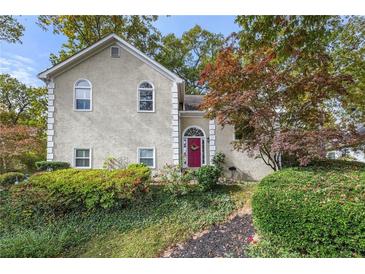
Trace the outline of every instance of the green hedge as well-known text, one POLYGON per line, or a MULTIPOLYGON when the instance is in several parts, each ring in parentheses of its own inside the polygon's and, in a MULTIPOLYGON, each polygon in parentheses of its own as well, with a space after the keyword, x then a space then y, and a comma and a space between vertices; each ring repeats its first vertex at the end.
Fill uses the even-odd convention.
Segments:
POLYGON ((14 207, 23 211, 29 209, 36 211, 46 211, 63 212, 75 209, 81 209, 110 208, 120 205, 125 205, 132 199, 139 197, 142 193, 146 191, 150 178, 150 168, 143 166, 133 166, 126 169, 110 171, 106 170, 89 170, 67 169, 50 172, 38 173, 29 178, 29 182, 11 187, 11 194, 14 207))
POLYGON ((0 185, 8 185, 13 184, 17 181, 20 182, 24 180, 25 178, 24 174, 19 172, 7 172, 9 173, 0 174, 0 185))
POLYGON ((286 169, 268 176, 263 179, 253 197, 253 210, 255 224, 262 235, 268 239, 274 239, 294 252, 299 252, 302 256, 315 257, 348 257, 365 256, 365 165, 361 163, 354 163, 338 161, 323 161, 314 163, 310 166, 305 168, 296 168, 286 169))
POLYGON ((35 163, 36 167, 38 171, 53 171, 62 169, 66 169, 70 167, 70 164, 67 162, 44 161, 40 161, 35 163))

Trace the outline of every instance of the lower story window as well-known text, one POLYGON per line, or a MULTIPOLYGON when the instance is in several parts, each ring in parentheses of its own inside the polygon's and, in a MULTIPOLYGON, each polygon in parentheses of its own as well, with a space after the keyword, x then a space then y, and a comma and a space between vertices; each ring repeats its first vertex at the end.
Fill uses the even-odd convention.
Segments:
POLYGON ((138 162, 141 163, 142 163, 149 167, 154 168, 155 168, 155 149, 153 148, 138 148, 138 162))
POLYGON ((90 168, 91 166, 91 164, 90 149, 75 149, 75 167, 82 168, 90 168))

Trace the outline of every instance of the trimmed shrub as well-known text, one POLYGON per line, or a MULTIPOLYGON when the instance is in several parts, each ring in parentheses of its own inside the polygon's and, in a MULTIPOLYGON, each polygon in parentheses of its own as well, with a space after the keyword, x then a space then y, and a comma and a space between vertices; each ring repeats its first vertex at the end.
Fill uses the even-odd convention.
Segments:
POLYGON ((255 224, 264 238, 280 243, 288 248, 291 252, 298 253, 305 257, 350 257, 365 256, 365 164, 340 161, 325 161, 313 162, 307 168, 295 168, 285 169, 268 176, 263 179, 253 197, 253 210, 255 224))
POLYGON ((0 174, 0 185, 8 185, 13 184, 17 181, 20 182, 24 180, 25 178, 24 174, 19 172, 7 172, 9 173, 0 174))
POLYGON ((218 183, 219 178, 221 177, 222 172, 223 171, 215 166, 207 165, 208 166, 203 166, 194 172, 194 174, 197 180, 199 185, 203 191, 211 190, 211 189, 215 188, 218 183))
POLYGON ((70 168, 70 164, 67 162, 59 162, 53 161, 55 162, 45 161, 40 161, 35 163, 36 167, 38 171, 52 171, 64 169, 70 168))
POLYGON ((126 205, 130 200, 138 198, 142 193, 146 192, 150 177, 150 170, 148 167, 140 166, 138 167, 131 167, 126 169, 110 171, 106 170, 88 170, 68 169, 51 172, 39 173, 32 176, 27 184, 18 185, 11 188, 12 199, 14 206, 22 210, 30 208, 33 211, 50 211, 58 213, 76 209, 85 209, 90 210, 98 208, 109 208, 126 205))

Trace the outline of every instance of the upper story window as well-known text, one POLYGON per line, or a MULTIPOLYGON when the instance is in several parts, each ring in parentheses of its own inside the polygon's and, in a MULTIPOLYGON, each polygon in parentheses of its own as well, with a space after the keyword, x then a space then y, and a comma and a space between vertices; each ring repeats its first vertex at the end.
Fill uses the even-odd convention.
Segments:
POLYGON ((82 111, 91 111, 92 107, 92 88, 91 83, 87 80, 78 80, 75 84, 75 99, 74 106, 75 110, 82 111))
POLYGON ((138 111, 141 112, 154 112, 155 104, 154 100, 155 95, 154 92, 154 88, 152 84, 146 81, 141 83, 138 87, 138 111))
POLYGON ((116 46, 112 46, 111 49, 111 57, 114 58, 119 58, 120 56, 120 48, 116 46))

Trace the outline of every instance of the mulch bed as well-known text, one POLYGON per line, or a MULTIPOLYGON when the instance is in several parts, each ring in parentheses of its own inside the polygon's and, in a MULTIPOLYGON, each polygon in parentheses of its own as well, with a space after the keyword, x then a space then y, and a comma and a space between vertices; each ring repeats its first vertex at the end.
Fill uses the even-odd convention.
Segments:
POLYGON ((253 239, 255 232, 252 222, 252 214, 245 214, 243 215, 237 215, 230 220, 222 224, 215 225, 209 230, 198 236, 194 237, 181 245, 178 245, 167 252, 162 257, 181 258, 203 258, 224 257, 245 258, 245 250, 247 246, 253 239))

